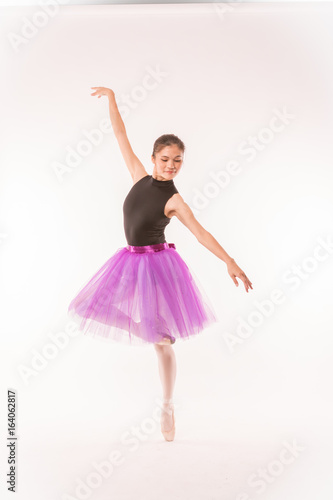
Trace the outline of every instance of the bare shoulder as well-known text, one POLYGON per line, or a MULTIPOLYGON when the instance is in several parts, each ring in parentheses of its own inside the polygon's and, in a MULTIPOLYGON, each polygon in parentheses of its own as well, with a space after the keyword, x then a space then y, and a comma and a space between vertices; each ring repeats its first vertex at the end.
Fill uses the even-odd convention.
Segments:
POLYGON ((179 193, 176 193, 170 197, 166 204, 165 209, 165 214, 170 218, 177 215, 178 219, 182 214, 184 215, 188 214, 192 212, 190 208, 179 193))
POLYGON ((173 216, 176 216, 180 222, 186 226, 194 235, 200 242, 206 231, 204 228, 195 217, 191 208, 183 199, 179 193, 175 193, 168 201, 165 208, 165 215, 170 218, 173 216))

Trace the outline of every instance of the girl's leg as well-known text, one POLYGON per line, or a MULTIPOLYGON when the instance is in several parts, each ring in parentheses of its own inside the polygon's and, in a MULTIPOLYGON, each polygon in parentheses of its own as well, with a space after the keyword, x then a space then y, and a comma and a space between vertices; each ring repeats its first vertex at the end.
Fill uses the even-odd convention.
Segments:
POLYGON ((170 345, 161 345, 156 343, 154 345, 158 359, 158 366, 160 378, 162 385, 164 402, 162 416, 163 428, 166 430, 170 430, 173 425, 171 407, 175 383, 177 370, 175 353, 173 347, 170 345))

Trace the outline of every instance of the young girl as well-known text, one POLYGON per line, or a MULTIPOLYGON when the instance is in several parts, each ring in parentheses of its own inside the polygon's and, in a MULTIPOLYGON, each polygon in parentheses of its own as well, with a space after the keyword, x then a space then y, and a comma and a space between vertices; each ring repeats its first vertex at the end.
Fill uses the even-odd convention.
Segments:
POLYGON ((154 165, 153 174, 149 175, 131 148, 123 121, 119 112, 113 90, 102 87, 92 87, 92 96, 107 96, 112 127, 126 165, 132 178, 133 184, 124 201, 123 207, 124 225, 127 246, 118 248, 69 304, 68 313, 79 322, 80 329, 85 333, 135 345, 153 344, 158 357, 159 373, 163 388, 163 409, 161 417, 161 431, 166 441, 173 441, 175 433, 174 405, 172 401, 176 374, 176 360, 172 345, 177 339, 186 340, 199 333, 210 324, 217 322, 216 314, 200 283, 192 275, 187 265, 176 250, 175 244, 166 242, 164 230, 174 215, 193 233, 197 240, 227 265, 228 273, 238 287, 237 278, 242 279, 247 293, 252 284, 245 274, 211 234, 198 222, 178 191, 173 180, 178 174, 182 166, 185 149, 183 142, 173 134, 162 135, 155 141, 151 158, 154 165))

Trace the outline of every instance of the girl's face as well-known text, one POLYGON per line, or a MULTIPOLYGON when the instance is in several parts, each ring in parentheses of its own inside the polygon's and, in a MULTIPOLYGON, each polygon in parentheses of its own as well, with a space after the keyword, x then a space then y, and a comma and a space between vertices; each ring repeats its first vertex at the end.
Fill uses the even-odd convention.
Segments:
POLYGON ((152 161, 154 165, 154 172, 155 176, 159 176, 164 178, 168 180, 173 179, 178 173, 182 165, 183 161, 183 152, 175 144, 170 146, 166 146, 161 150, 157 153, 155 159, 152 155, 152 161))

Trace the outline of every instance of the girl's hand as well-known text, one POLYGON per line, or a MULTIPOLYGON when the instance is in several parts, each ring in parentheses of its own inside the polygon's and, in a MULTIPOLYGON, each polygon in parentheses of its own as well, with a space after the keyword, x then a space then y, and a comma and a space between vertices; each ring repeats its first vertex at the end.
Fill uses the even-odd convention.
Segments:
POLYGON ((231 277, 237 287, 239 284, 236 279, 236 277, 237 277, 243 281, 246 292, 248 292, 249 288, 253 289, 252 284, 245 274, 236 263, 233 259, 228 265, 227 267, 228 273, 231 277))
POLYGON ((96 89, 95 92, 92 93, 91 96, 97 95, 99 99, 102 95, 106 95, 108 97, 112 96, 114 97, 115 95, 112 89, 107 88, 103 87, 91 87, 91 89, 96 89))

